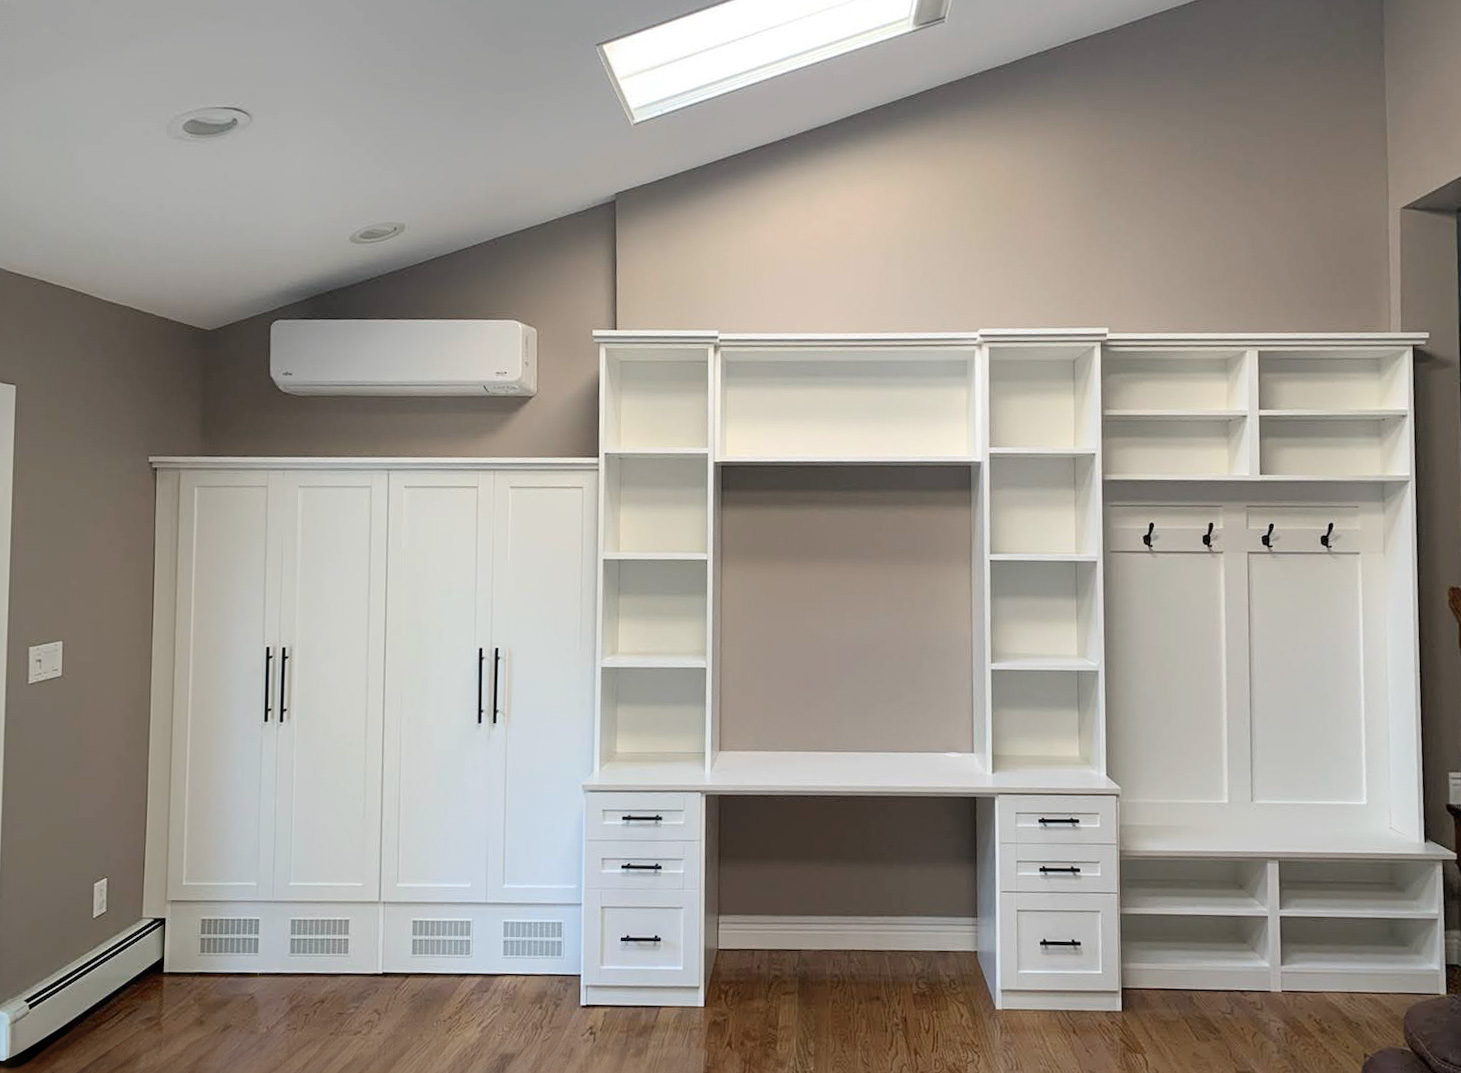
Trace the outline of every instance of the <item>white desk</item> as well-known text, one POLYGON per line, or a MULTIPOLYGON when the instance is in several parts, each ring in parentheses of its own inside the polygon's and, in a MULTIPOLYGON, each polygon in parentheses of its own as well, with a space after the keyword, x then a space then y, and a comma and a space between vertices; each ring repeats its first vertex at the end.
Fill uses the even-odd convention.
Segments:
POLYGON ((584 784, 587 802, 584 917, 583 1000, 586 1004, 702 1006, 718 946, 717 855, 718 798, 725 796, 933 796, 969 798, 976 808, 979 962, 997 1008, 1110 1009, 1120 1008, 1117 784, 1088 768, 1034 767, 991 773, 970 753, 721 752, 708 769, 702 762, 622 759, 607 763, 584 784))

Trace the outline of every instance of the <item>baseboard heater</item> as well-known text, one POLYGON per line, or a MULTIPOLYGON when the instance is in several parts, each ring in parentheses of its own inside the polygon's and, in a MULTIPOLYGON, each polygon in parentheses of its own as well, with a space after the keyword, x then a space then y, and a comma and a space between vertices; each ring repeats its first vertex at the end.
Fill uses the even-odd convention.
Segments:
POLYGON ((0 1007, 0 1061, 11 1059, 65 1026, 161 959, 163 955, 163 920, 144 920, 84 955, 24 994, 0 1007))

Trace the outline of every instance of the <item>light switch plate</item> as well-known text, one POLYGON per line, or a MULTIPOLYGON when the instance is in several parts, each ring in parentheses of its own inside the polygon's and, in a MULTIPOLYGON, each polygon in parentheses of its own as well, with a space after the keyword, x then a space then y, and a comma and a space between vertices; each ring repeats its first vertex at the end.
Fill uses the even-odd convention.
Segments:
POLYGON ((30 647, 28 651, 28 680, 30 684, 62 677, 63 643, 58 641, 30 647))
POLYGON ((1450 804, 1461 806, 1461 772, 1450 772, 1448 775, 1448 800, 1450 804))
POLYGON ((107 912, 108 879, 104 877, 93 884, 93 918, 100 917, 107 912))

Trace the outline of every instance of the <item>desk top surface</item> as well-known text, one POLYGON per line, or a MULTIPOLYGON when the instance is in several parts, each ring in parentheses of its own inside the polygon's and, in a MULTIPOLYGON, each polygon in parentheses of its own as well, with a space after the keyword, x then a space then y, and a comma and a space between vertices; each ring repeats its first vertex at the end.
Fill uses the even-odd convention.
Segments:
POLYGON ((991 796, 1007 793, 1070 794, 1117 794, 1120 788, 1105 775, 1080 767, 1019 767, 992 773, 971 754, 953 753, 720 752, 708 772, 702 759, 664 760, 617 760, 606 764, 583 784, 590 791, 678 791, 725 795, 778 795, 991 796))

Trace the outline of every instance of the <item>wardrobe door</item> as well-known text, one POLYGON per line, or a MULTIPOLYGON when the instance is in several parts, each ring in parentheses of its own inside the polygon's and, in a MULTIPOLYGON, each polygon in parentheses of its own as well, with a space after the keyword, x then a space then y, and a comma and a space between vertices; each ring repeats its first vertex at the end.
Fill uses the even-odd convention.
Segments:
POLYGON ((273 766, 276 745, 277 585, 280 568, 267 472, 183 472, 180 481, 176 631, 168 882, 170 900, 243 900, 270 898, 274 809, 273 766))
POLYGON ((379 898, 380 812, 386 565, 386 474, 365 472, 297 472, 279 475, 281 578, 277 786, 274 894, 280 900, 371 901, 379 898))
POLYGON ((382 898, 400 902, 483 902, 487 899, 490 796, 488 762, 491 675, 490 588, 493 477, 489 474, 401 472, 391 474, 382 898))
POLYGON ((593 667, 594 661, 596 473, 505 472, 496 476, 493 587, 493 643, 497 670, 491 741, 490 815, 495 825, 490 838, 489 900, 496 902, 577 903, 580 899, 582 859, 582 782, 592 770, 593 667))

